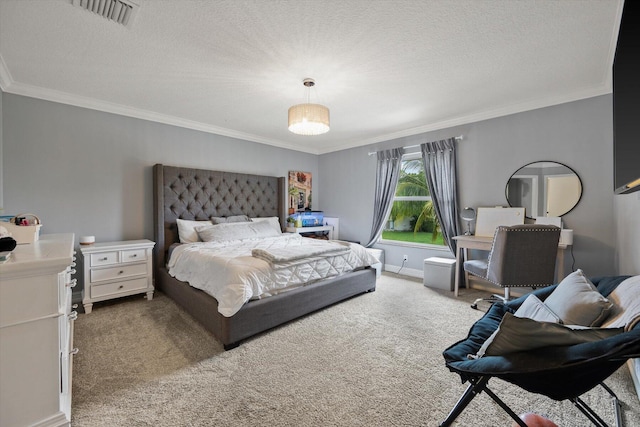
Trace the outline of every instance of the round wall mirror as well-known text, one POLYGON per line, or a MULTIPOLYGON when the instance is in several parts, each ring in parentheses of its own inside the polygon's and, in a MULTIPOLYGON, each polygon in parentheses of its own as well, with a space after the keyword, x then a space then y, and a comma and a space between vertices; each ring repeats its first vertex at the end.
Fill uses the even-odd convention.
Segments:
POLYGON ((538 161, 526 165, 517 170, 509 179, 506 186, 505 193, 509 206, 514 207, 524 207, 526 216, 532 219, 539 217, 560 217, 571 211, 578 203, 582 194, 582 184, 578 175, 569 167, 561 163, 550 161, 538 161))

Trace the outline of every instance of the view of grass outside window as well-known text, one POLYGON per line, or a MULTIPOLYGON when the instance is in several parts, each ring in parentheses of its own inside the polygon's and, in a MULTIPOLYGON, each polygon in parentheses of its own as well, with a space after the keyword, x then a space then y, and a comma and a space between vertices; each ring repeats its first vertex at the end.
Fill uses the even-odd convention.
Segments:
POLYGON ((396 190, 392 209, 385 227, 381 236, 383 240, 398 241, 415 244, 444 245, 442 236, 428 188, 422 160, 419 153, 415 153, 403 156, 400 176, 396 190))

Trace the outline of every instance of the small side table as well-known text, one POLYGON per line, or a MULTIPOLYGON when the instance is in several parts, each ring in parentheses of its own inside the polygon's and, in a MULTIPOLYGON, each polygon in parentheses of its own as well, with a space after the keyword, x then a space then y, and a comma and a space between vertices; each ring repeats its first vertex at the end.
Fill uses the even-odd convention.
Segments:
POLYGON ((284 231, 291 233, 307 233, 324 232, 328 231, 328 236, 329 240, 333 240, 333 235, 334 227, 331 225, 324 225, 326 226, 304 227, 287 227, 284 231))
POLYGON ((83 297, 83 302, 85 313, 91 313, 94 302, 103 301, 146 292, 147 299, 152 300, 154 290, 152 264, 152 252, 155 242, 146 239, 141 240, 96 243, 80 247, 83 257, 84 282, 83 297))

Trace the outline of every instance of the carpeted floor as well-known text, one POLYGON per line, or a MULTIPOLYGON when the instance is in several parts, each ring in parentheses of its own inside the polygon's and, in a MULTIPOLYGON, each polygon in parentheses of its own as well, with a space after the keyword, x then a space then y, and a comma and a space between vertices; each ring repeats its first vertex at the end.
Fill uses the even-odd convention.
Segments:
MULTIPOLYGON (((236 349, 225 352, 217 341, 188 315, 160 292, 150 303, 139 296, 97 304, 91 314, 81 314, 75 324, 75 346, 81 350, 74 358, 72 421, 73 427, 134 426, 437 426, 446 416, 465 388, 458 376, 445 369, 441 351, 465 336, 471 325, 483 312, 470 309, 468 304, 481 292, 463 289, 460 298, 454 298, 452 293, 425 288, 420 281, 385 273, 378 282, 376 292, 353 298, 248 340, 236 349)), ((590 425, 585 417, 568 402, 555 402, 494 379, 492 388, 518 413, 533 411, 547 416, 563 427, 590 425)), ((480 394, 457 420, 457 426, 511 426, 510 418, 486 395, 480 394)), ((606 382, 622 400, 624 420, 627 426, 640 426, 640 406, 627 369, 623 367, 606 382)), ((585 400, 607 421, 613 423, 613 407, 608 396, 598 390, 587 393, 585 400)))

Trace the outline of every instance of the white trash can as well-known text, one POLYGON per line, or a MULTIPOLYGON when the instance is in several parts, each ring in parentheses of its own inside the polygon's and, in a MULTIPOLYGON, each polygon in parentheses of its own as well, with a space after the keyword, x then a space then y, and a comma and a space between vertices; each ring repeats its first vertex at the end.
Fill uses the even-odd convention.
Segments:
POLYGON ((456 259, 434 257, 424 259, 423 282, 424 286, 446 290, 450 291, 454 291, 454 283, 456 259))

